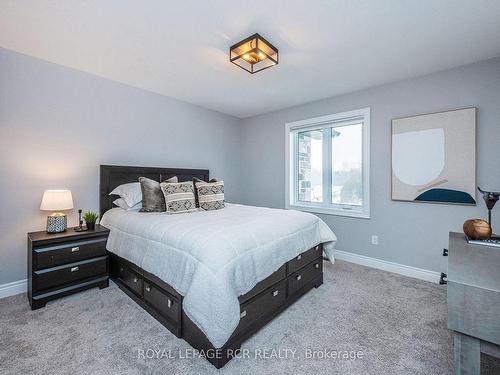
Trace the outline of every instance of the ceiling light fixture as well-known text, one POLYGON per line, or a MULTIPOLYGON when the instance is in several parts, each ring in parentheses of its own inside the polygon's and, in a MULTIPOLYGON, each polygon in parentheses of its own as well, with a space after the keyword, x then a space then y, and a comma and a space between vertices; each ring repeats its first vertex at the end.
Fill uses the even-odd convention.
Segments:
POLYGON ((276 48, 270 43, 257 33, 241 41, 230 47, 230 61, 240 67, 252 74, 278 64, 278 49, 276 48))

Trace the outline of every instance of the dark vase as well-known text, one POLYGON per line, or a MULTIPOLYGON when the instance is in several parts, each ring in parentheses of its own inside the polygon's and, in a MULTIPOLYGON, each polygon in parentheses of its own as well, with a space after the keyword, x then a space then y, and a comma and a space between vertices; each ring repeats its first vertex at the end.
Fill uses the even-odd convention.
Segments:
POLYGON ((87 222, 86 225, 88 230, 95 230, 95 222, 87 222))

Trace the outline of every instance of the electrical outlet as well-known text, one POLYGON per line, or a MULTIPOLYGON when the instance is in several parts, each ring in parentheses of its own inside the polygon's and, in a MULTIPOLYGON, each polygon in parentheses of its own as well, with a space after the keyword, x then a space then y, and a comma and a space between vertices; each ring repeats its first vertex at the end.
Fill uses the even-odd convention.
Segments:
POLYGON ((378 245, 378 236, 376 235, 372 235, 371 238, 371 244, 374 245, 378 245))

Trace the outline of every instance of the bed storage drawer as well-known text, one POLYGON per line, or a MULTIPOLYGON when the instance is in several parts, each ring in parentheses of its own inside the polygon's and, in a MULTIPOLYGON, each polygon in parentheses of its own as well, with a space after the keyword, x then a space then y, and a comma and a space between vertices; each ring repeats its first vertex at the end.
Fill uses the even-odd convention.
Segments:
POLYGON ((164 317, 169 319, 173 322, 177 323, 180 315, 180 310, 179 301, 174 297, 167 292, 159 288, 155 285, 145 280, 144 283, 144 300, 152 307, 164 317))
POLYGON ((33 272, 33 281, 37 290, 42 290, 64 285, 76 281, 78 281, 102 275, 107 273, 107 256, 101 257, 63 265, 33 272))
POLYGON ((300 269, 317 258, 320 258, 322 255, 322 244, 319 244, 311 249, 299 255, 293 259, 288 262, 288 270, 287 275, 289 275, 300 269))
POLYGON ((288 277, 288 295, 290 296, 296 293, 309 282, 322 274, 323 264, 322 258, 318 258, 293 274, 288 277))
POLYGON ((142 295, 143 279, 141 275, 133 270, 132 268, 123 263, 119 263, 116 272, 116 277, 127 286, 134 292, 139 295, 142 295))
POLYGON ((248 301, 242 304, 240 308, 240 322, 232 336, 234 336, 246 329, 253 324, 259 321, 259 319, 263 318, 273 313, 281 305, 286 301, 286 280, 282 280, 282 281, 274 285, 248 301))
POLYGON ((84 241, 62 244, 54 246, 42 247, 34 249, 34 265, 35 269, 40 269, 78 261, 90 258, 106 255, 106 245, 107 237, 84 241))
POLYGON ((247 293, 239 297, 240 303, 243 303, 254 297, 266 289, 277 283, 277 282, 286 278, 286 264, 285 264, 271 275, 259 283, 247 293))

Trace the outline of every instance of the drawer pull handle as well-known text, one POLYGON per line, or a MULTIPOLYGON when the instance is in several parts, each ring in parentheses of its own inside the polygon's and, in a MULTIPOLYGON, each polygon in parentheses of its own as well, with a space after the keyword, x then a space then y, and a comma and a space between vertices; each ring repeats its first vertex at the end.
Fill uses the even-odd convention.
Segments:
POLYGON ((240 318, 244 318, 247 314, 246 310, 242 311, 240 314, 240 318))
POLYGON ((319 263, 316 263, 315 266, 316 269, 319 269, 319 263))
POLYGON ((136 277, 134 277, 133 282, 136 283, 138 282, 138 278, 136 277))
POLYGON ((120 267, 120 272, 123 272, 124 270, 124 268, 122 267, 120 267))
POLYGON ((296 259, 299 260, 301 260, 302 256, 303 255, 298 255, 296 259))
POLYGON ((71 272, 75 272, 79 270, 79 268, 77 265, 76 267, 72 267, 70 270, 71 272))
POLYGON ((277 296, 279 293, 279 291, 277 290, 273 292, 273 297, 277 296))
POLYGON ((167 302, 167 307, 170 308, 172 307, 172 303, 171 299, 168 299, 167 302))
POLYGON ((78 252, 80 248, 78 247, 72 247, 71 250, 71 252, 78 252))
POLYGON ((145 288, 146 291, 149 292, 151 291, 151 289, 149 285, 148 284, 145 288))
POLYGON ((302 277, 301 275, 297 275, 296 278, 297 281, 300 281, 302 277))

